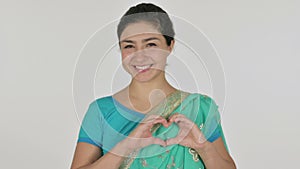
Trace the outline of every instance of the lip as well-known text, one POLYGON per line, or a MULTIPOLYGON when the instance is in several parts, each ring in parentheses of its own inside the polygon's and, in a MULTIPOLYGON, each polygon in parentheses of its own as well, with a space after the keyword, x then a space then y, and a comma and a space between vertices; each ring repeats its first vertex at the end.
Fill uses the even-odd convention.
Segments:
POLYGON ((144 72, 150 69, 152 69, 150 68, 154 65, 152 64, 146 64, 142 65, 132 65, 136 71, 140 72, 144 72))

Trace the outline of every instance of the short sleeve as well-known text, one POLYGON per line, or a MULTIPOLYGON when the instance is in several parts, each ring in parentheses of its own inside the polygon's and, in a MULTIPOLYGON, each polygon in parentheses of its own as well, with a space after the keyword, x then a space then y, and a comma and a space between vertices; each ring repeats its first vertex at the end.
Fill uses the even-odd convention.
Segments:
POLYGON ((96 146, 100 148, 102 147, 102 137, 103 133, 102 128, 103 116, 102 115, 99 107, 97 101, 95 101, 90 104, 88 109, 86 113, 82 122, 78 138, 78 142, 85 142, 96 146))
POLYGON ((202 131, 209 142, 213 142, 220 137, 223 137, 223 134, 221 124, 220 114, 218 110, 218 106, 216 104, 214 100, 207 96, 203 95, 201 99, 200 105, 200 109, 202 110, 204 117, 203 116, 204 120, 203 126, 201 130, 202 131))

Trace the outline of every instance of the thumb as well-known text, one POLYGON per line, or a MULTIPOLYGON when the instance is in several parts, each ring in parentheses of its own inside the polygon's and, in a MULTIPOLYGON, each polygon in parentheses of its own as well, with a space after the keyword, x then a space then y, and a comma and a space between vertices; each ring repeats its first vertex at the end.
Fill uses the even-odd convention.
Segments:
POLYGON ((175 144, 179 144, 179 141, 177 137, 175 138, 171 138, 167 140, 166 139, 166 144, 167 146, 175 144))
POLYGON ((162 146, 165 147, 166 146, 166 142, 163 140, 158 138, 154 138, 153 136, 153 144, 157 144, 162 146))

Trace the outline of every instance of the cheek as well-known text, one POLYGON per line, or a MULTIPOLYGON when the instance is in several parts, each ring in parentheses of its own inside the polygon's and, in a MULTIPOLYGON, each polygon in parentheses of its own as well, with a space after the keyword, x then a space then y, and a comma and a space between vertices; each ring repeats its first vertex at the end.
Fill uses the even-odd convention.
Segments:
POLYGON ((121 52, 122 60, 124 60, 128 55, 126 52, 122 51, 121 52))
POLYGON ((122 51, 121 54, 122 58, 122 62, 123 66, 124 66, 128 67, 125 65, 128 65, 129 64, 132 53, 127 51, 122 51))
POLYGON ((121 51, 122 59, 123 60, 133 53, 133 51, 127 50, 123 50, 121 51))
POLYGON ((162 50, 153 50, 153 52, 152 50, 150 54, 149 52, 149 56, 151 56, 154 60, 162 62, 164 62, 169 54, 169 52, 162 50))

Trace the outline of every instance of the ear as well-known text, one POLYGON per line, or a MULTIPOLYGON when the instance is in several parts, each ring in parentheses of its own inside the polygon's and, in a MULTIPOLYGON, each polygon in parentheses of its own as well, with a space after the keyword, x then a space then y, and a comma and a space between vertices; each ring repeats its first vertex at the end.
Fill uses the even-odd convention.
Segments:
POLYGON ((174 47, 175 42, 174 38, 171 42, 172 43, 168 46, 170 53, 172 52, 174 47))

